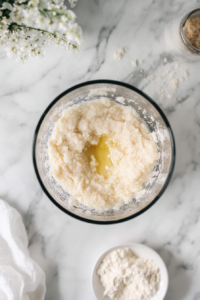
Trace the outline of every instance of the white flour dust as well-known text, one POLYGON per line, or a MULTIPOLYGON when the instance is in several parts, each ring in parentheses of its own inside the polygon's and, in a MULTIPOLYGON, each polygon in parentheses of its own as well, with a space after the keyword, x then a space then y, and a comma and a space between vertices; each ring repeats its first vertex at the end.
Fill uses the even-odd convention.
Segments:
POLYGON ((160 274, 158 266, 151 260, 144 258, 138 258, 130 249, 126 248, 122 248, 113 251, 106 256, 102 262, 97 272, 100 277, 100 280, 104 288, 104 296, 107 296, 112 299, 119 300, 150 300, 156 293, 159 287, 160 278, 160 274))

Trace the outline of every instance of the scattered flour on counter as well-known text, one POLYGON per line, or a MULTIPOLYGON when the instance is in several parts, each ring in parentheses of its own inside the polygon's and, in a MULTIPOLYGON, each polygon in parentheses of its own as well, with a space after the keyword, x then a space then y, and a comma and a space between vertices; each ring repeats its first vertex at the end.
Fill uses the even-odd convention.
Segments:
POLYGON ((121 60, 124 56, 128 49, 127 47, 122 47, 124 48, 121 48, 117 51, 115 52, 113 56, 115 60, 121 60))
MULTIPOLYGON (((134 60, 130 63, 135 67, 135 71, 136 69, 139 73, 139 76, 144 77, 146 77, 146 75, 144 71, 145 70, 141 68, 141 66, 144 62, 144 60, 140 60, 136 59, 137 60, 134 60)), ((134 74, 130 75, 133 76, 133 75, 134 74)))
POLYGON ((161 100, 166 98, 171 99, 174 101, 178 101, 181 100, 179 95, 178 93, 178 89, 181 83, 187 80, 189 75, 187 71, 181 67, 178 63, 168 63, 167 57, 163 59, 164 65, 160 66, 152 75, 146 77, 143 82, 145 86, 144 91, 157 94, 159 95, 159 99, 161 100))
POLYGON ((173 79, 171 82, 171 84, 172 88, 177 89, 179 84, 179 79, 175 78, 177 79, 173 79))
POLYGON ((133 66, 137 66, 138 64, 138 60, 135 60, 131 62, 133 66))
POLYGON ((136 59, 137 60, 134 60, 131 62, 134 67, 135 65, 135 67, 140 65, 144 63, 144 60, 140 60, 136 59))
POLYGON ((97 272, 100 277, 100 280, 104 288, 104 296, 107 296, 112 299, 119 300, 150 300, 156 293, 158 291, 160 279, 160 274, 158 266, 151 260, 144 258, 138 258, 129 248, 124 248, 115 250, 107 255, 103 260, 97 272))
MULTIPOLYGON (((131 62, 131 63, 135 68, 138 72, 138 76, 143 77, 143 82, 142 80, 143 85, 142 89, 153 97, 155 97, 154 93, 158 95, 160 100, 167 98, 177 102, 181 101, 180 95, 178 94, 178 90, 181 83, 187 80, 189 76, 187 70, 181 67, 176 61, 176 63, 172 62, 170 64, 166 56, 163 59, 163 64, 156 69, 152 74, 148 75, 148 71, 147 74, 144 69, 142 69, 140 65, 145 61, 136 59, 131 62)), ((156 64, 154 61, 154 66, 156 64)))

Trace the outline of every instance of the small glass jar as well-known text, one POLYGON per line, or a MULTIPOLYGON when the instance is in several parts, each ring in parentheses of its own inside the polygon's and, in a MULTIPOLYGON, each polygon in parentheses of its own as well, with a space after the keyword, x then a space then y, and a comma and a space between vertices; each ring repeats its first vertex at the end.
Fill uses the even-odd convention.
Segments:
POLYGON ((200 49, 195 48, 189 41, 186 36, 185 33, 185 25, 188 19, 190 19, 196 17, 200 17, 200 8, 198 8, 186 14, 180 14, 175 20, 171 20, 171 22, 167 24, 165 32, 165 40, 168 52, 169 51, 171 51, 177 56, 185 58, 192 60, 199 60, 200 58, 200 49))

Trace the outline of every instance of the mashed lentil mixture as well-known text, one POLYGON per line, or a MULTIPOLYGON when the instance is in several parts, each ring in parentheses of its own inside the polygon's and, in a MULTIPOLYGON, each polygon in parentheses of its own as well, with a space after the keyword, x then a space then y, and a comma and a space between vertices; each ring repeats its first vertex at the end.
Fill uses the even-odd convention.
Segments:
POLYGON ((61 117, 56 123, 49 144, 49 154, 51 170, 57 181, 77 200, 87 206, 100 210, 105 210, 123 203, 127 203, 132 199, 133 195, 141 190, 147 180, 151 177, 153 168, 158 156, 157 148, 152 136, 147 127, 138 117, 136 113, 132 108, 111 102, 107 97, 64 110, 61 117))

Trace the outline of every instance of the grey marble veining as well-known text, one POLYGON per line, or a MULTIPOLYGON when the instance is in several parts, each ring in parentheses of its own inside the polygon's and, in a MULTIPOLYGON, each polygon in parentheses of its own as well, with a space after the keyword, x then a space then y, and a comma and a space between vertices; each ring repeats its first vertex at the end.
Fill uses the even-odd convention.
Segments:
POLYGON ((34 59, 23 65, 7 59, 4 52, 0 51, 0 137, 0 196, 16 208, 22 214, 28 234, 30 253, 46 272, 47 291, 46 300, 62 300, 71 299, 82 300, 95 299, 91 284, 91 276, 94 263, 100 253, 109 247, 119 243, 136 242, 143 243, 155 249, 163 257, 169 272, 169 289, 165 300, 200 300, 200 146, 200 62, 179 61, 166 50, 163 35, 167 22, 181 11, 190 10, 199 5, 200 1, 168 0, 132 0, 120 1, 80 0, 76 8, 77 20, 84 29, 84 41, 79 53, 74 55, 57 49, 48 49, 46 57, 42 59, 34 59), (175 135, 177 150, 176 168, 170 184, 163 196, 154 206, 142 215, 128 222, 116 225, 104 226, 92 225, 75 220, 65 214, 52 204, 42 192, 33 170, 32 161, 32 143, 35 127, 46 106, 59 94, 71 86, 87 80, 108 79, 121 80, 136 86, 151 96, 162 108, 170 121, 175 135), (179 85, 178 89, 172 89, 170 76, 174 71, 180 78, 185 71, 189 74, 179 85), (128 47, 128 51, 121 61, 114 61, 113 53, 121 47, 128 47), (144 61, 138 67, 134 67, 130 62, 136 59, 144 61), (162 76, 168 67, 170 72, 162 76), (167 57, 167 64, 163 61, 167 57))

